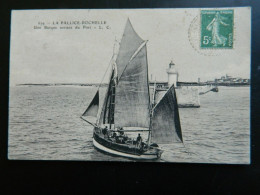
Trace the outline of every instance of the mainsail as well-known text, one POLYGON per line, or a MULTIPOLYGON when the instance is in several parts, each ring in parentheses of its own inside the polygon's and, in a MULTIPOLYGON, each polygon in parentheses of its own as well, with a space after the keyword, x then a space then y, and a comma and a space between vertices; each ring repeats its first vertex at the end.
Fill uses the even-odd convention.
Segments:
POLYGON ((90 116, 97 117, 99 105, 99 91, 97 91, 94 97, 88 107, 85 111, 82 116, 90 116))
POLYGON ((151 135, 153 142, 166 144, 167 143, 179 142, 183 142, 181 129, 179 115, 177 102, 175 89, 173 84, 160 101, 155 107, 153 111, 153 115, 151 125, 151 130, 152 134, 151 135))
POLYGON ((149 110, 150 106, 149 92, 148 79, 148 69, 147 58, 146 41, 144 41, 137 35, 132 26, 129 20, 128 20, 126 25, 119 52, 116 62, 117 67, 118 79, 118 83, 115 90, 115 98, 114 121, 115 127, 149 127, 150 119, 150 114, 149 110))
POLYGON ((144 41, 145 40, 142 40, 134 30, 131 24, 129 19, 128 18, 125 28, 121 41, 119 50, 116 61, 117 66, 117 70, 118 78, 120 78, 126 67, 131 58, 138 48, 144 41))

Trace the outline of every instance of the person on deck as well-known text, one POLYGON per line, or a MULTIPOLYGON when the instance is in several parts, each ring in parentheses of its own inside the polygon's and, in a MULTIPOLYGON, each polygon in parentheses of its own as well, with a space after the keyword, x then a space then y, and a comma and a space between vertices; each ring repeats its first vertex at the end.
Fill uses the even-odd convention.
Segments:
POLYGON ((124 135, 123 128, 122 127, 118 129, 120 136, 123 136, 124 135))
POLYGON ((112 137, 112 138, 116 138, 117 136, 116 132, 113 132, 112 137))
POLYGON ((108 129, 106 125, 105 127, 102 131, 102 132, 105 138, 106 135, 107 137, 108 135, 108 129))
POLYGON ((136 143, 137 147, 140 147, 142 142, 142 137, 141 137, 139 132, 137 139, 136 138, 136 143))

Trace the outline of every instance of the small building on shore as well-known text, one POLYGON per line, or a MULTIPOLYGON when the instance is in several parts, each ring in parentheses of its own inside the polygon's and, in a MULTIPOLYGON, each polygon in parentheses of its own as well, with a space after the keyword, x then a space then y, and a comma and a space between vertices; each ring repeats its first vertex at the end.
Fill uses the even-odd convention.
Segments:
POLYGON ((192 86, 188 84, 189 85, 182 85, 184 84, 178 81, 179 74, 177 70, 176 65, 171 61, 168 68, 166 71, 168 75, 168 80, 166 81, 150 81, 150 89, 151 87, 150 93, 151 93, 150 97, 154 97, 155 96, 155 103, 159 102, 166 92, 173 83, 175 87, 178 104, 179 107, 185 108, 196 107, 196 108, 200 107, 199 94, 198 88, 192 86), (155 88, 157 90, 154 90, 154 86, 155 88), (155 95, 154 94, 155 91, 155 95))

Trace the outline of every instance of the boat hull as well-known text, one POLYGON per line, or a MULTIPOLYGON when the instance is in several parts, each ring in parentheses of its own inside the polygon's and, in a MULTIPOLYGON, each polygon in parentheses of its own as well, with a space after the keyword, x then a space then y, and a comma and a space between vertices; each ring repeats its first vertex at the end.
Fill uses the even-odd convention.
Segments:
POLYGON ((112 143, 108 143, 110 142, 100 137, 94 133, 93 140, 93 145, 98 149, 102 151, 110 154, 128 158, 142 160, 151 160, 158 159, 160 158, 163 151, 159 149, 153 149, 153 151, 141 152, 137 150, 135 152, 131 151, 123 151, 125 150, 121 148, 120 150, 119 146, 116 150, 115 147, 119 144, 112 143))

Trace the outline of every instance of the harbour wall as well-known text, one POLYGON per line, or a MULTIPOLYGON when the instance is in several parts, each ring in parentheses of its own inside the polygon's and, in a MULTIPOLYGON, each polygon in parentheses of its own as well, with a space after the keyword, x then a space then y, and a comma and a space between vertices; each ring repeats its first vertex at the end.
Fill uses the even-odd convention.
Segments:
MULTIPOLYGON (((181 86, 183 87, 178 87, 175 89, 178 103, 179 108, 196 108, 200 107, 199 93, 199 89, 197 87, 189 86, 181 86)), ((167 90, 160 90, 156 92, 155 101, 155 103, 158 103, 162 98, 163 97, 167 90)), ((153 97, 153 89, 151 89, 150 92, 151 92, 151 96, 149 97, 153 97)))

